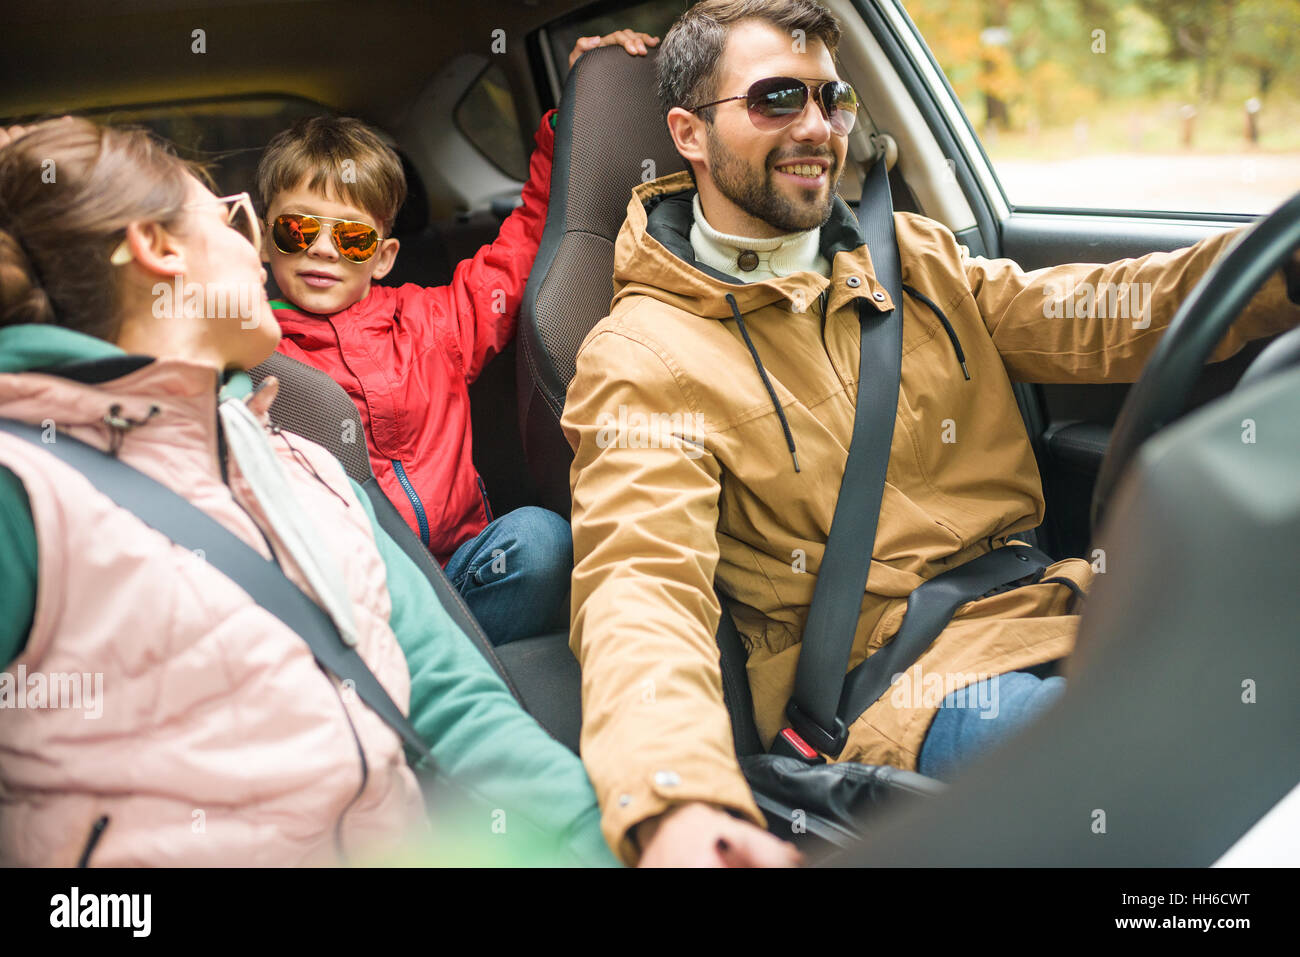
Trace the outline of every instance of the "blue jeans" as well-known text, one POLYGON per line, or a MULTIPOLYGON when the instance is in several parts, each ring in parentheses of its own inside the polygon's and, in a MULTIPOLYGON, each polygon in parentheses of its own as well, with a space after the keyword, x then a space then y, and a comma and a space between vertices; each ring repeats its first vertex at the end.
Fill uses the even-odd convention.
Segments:
POLYGON ((953 771, 977 756, 992 749, 1030 723, 1050 707, 1065 690, 1065 679, 1058 676, 1044 678, 1025 672, 1012 672, 996 676, 945 696, 924 740, 918 762, 918 772, 939 779, 948 779, 953 771))
POLYGON ((555 513, 542 508, 529 506, 512 511, 491 522, 479 535, 458 547, 444 569, 453 586, 459 591, 493 645, 501 645, 514 640, 566 629, 568 625, 570 579, 573 565, 570 524, 555 513))

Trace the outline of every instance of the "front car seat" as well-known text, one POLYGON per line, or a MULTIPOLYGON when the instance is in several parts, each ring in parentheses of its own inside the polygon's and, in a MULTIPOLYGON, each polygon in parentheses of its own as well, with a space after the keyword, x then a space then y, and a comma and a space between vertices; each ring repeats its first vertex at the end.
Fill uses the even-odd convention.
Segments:
MULTIPOLYGON (((559 426, 567 389, 575 374, 577 350, 589 332, 608 313, 613 291, 614 248, 633 188, 643 182, 688 168, 672 144, 654 94, 656 50, 643 57, 629 57, 619 47, 604 47, 583 55, 568 75, 557 118, 550 202, 542 241, 521 308, 518 337, 519 418, 527 460, 544 505, 567 517, 570 513, 569 470, 573 454, 559 426)), ((731 716, 736 750, 742 756, 761 752, 745 665, 746 656, 724 601, 719 633, 724 694, 731 716)), ((531 666, 557 675, 576 666, 566 641, 556 637, 511 643, 500 652, 529 653, 531 666)), ((557 685, 537 719, 549 727, 574 725, 573 708, 580 708, 580 685, 560 696, 557 685)))

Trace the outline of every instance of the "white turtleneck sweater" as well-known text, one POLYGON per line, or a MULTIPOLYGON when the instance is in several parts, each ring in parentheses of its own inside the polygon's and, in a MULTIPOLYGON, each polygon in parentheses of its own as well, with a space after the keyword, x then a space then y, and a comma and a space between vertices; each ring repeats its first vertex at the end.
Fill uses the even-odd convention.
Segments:
POLYGON ((787 276, 798 271, 813 271, 825 276, 830 276, 830 263, 820 254, 820 228, 764 239, 743 237, 722 233, 711 227, 705 218, 697 192, 693 199, 694 220, 689 236, 696 258, 700 262, 746 283, 787 276), (741 269, 738 259, 747 250, 757 254, 758 265, 750 271, 741 269))

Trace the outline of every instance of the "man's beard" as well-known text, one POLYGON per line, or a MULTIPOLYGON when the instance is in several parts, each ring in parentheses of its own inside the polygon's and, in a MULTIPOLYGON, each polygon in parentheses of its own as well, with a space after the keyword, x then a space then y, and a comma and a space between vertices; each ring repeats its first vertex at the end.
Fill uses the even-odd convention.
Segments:
MULTIPOLYGON (((838 168, 833 154, 804 154, 798 158, 825 158, 832 164, 827 174, 830 185, 824 200, 798 203, 784 196, 771 181, 776 172, 766 164, 760 169, 755 169, 727 148, 717 133, 713 124, 708 124, 706 136, 709 147, 711 177, 720 193, 749 215, 764 222, 782 233, 800 232, 821 227, 829 220, 842 168, 838 168)), ((787 161, 796 157, 782 157, 780 161, 787 161)))

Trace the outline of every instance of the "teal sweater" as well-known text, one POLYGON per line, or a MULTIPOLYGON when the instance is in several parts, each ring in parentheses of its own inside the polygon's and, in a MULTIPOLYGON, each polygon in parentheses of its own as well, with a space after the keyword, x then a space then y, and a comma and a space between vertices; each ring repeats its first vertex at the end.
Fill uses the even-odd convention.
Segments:
MULTIPOLYGON (((413 848, 404 863, 463 863, 612 865, 616 862, 602 838, 596 799, 579 758, 548 735, 521 707, 472 642, 450 619, 423 573, 379 525, 366 495, 357 487, 357 496, 368 514, 386 570, 392 605, 390 625, 406 657, 411 675, 410 720, 429 746, 441 771, 476 798, 471 806, 457 811, 455 828, 439 818, 439 793, 435 785, 430 800, 434 830, 442 832, 428 849, 413 848)), ((8 666, 22 650, 33 621, 37 580, 37 542, 28 498, 18 477, 0 465, 0 665, 8 666)), ((0 329, 0 373, 40 369, 53 372, 60 365, 123 355, 115 346, 69 330, 45 326, 15 326, 0 329)), ((222 394, 246 394, 250 380, 239 373, 229 380, 222 394)))

